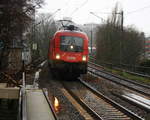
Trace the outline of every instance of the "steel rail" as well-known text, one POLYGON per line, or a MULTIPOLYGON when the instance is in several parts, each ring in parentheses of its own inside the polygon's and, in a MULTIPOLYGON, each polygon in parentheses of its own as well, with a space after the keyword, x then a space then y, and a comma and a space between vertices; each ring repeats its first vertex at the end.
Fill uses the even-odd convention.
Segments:
POLYGON ((58 120, 58 118, 54 109, 51 102, 48 97, 47 93, 46 92, 47 90, 46 89, 42 89, 42 91, 46 99, 47 103, 48 103, 53 115, 55 120, 58 120))
MULTIPOLYGON (((96 71, 92 72, 94 71, 88 69, 88 71, 95 75, 99 76, 97 77, 102 77, 113 82, 123 86, 127 88, 135 91, 147 96, 150 96, 150 93, 144 91, 130 86, 123 83, 119 81, 117 81, 119 80, 121 80, 125 82, 130 82, 125 80, 127 79, 119 78, 121 77, 116 77, 116 76, 104 71, 98 69, 93 67, 88 67, 90 68, 97 71, 99 73, 94 72, 96 71), (113 78, 111 77, 115 77, 113 78), (114 80, 114 78, 116 79, 114 80), (117 80, 115 80, 117 79, 119 79, 117 80), (100 74, 101 73, 103 74, 100 74)), ((145 89, 145 87, 139 85, 137 86, 137 84, 131 83, 135 85, 138 87, 140 87, 145 89)))
MULTIPOLYGON (((130 100, 123 96, 119 95, 115 93, 112 94, 127 102, 131 104, 133 104, 138 107, 142 109, 148 113, 150 112, 150 109, 146 107, 141 104, 139 104, 135 102, 132 100, 131 101, 132 97, 130 100)), ((142 101, 142 103, 143 103, 143 102, 142 101)), ((144 104, 145 104, 145 103, 144 102, 144 104)))
MULTIPOLYGON (((124 78, 118 75, 116 75, 112 73, 105 71, 104 72, 113 76, 124 80, 137 85, 150 89, 150 86, 143 84, 140 83, 129 79, 124 78)), ((94 65, 98 67, 103 67, 99 65, 91 62, 89 62, 89 63, 94 65)))
MULTIPOLYGON (((125 72, 129 73, 129 74, 136 75, 142 77, 150 78, 150 75, 147 75, 147 74, 142 74, 143 73, 133 72, 133 71, 129 71, 129 70, 122 69, 117 67, 113 67, 114 69, 116 69, 116 70, 121 70, 121 71, 124 70, 125 72)), ((90 59, 96 60, 96 59, 90 57, 90 59)), ((89 62, 89 63, 92 63, 92 62, 89 62)), ((101 66, 101 65, 97 64, 98 65, 101 66)), ((103 68, 104 66, 102 66, 103 68)), ((95 63, 96 64, 96 63, 95 63)))
POLYGON ((112 106, 116 108, 123 113, 133 119, 140 120, 144 120, 144 119, 132 112, 119 104, 112 100, 106 96, 105 96, 94 88, 87 83, 85 82, 80 78, 79 79, 79 80, 84 86, 90 90, 99 97, 103 99, 108 103, 112 105, 112 106))
POLYGON ((73 92, 69 89, 68 88, 64 83, 62 83, 64 87, 73 98, 86 110, 93 118, 99 120, 104 120, 93 110, 82 100, 77 96, 76 96, 74 92, 73 92))

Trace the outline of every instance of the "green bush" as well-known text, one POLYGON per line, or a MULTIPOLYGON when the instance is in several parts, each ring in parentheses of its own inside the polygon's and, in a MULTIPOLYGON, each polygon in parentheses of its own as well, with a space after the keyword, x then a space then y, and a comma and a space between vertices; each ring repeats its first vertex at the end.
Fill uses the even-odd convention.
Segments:
POLYGON ((150 74, 150 60, 147 59, 147 60, 142 61, 140 64, 141 68, 139 69, 140 71, 145 73, 150 74))

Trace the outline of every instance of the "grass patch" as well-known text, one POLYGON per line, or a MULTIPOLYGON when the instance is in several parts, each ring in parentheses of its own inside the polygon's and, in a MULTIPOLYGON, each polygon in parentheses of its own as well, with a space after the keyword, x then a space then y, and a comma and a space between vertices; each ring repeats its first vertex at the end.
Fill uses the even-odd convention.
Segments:
POLYGON ((139 81, 150 84, 150 79, 145 77, 142 77, 134 75, 124 72, 123 71, 123 76, 126 78, 139 81))
POLYGON ((138 81, 144 83, 150 84, 150 79, 148 78, 135 75, 122 71, 112 69, 108 68, 105 68, 106 71, 111 72, 115 74, 119 75, 125 78, 138 81))

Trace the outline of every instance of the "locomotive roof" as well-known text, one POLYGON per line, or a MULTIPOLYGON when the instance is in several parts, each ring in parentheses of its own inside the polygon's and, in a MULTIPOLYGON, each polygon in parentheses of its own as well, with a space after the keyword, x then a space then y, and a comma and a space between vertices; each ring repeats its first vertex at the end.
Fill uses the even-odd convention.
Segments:
POLYGON ((58 31, 54 34, 65 33, 77 33, 86 35, 87 34, 81 31, 71 30, 60 30, 58 31))

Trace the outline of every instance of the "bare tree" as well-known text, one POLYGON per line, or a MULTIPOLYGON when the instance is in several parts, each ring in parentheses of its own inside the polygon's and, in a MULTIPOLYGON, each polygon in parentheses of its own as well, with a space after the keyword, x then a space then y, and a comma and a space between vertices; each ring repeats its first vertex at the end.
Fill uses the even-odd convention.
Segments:
POLYGON ((112 16, 108 18, 107 22, 99 27, 98 29, 97 36, 97 41, 96 39, 97 45, 97 55, 96 55, 100 62, 104 62, 111 63, 116 65, 125 64, 129 64, 131 65, 137 63, 141 57, 141 56, 143 49, 143 44, 144 38, 145 36, 143 35, 134 28, 130 27, 126 28, 122 26, 122 21, 123 17, 121 15, 122 10, 118 11, 120 10, 116 6, 112 13, 112 16))
POLYGON ((55 21, 54 20, 51 14, 39 14, 37 18, 36 19, 35 23, 31 29, 32 33, 31 31, 29 36, 30 36, 29 40, 30 39, 29 41, 32 41, 29 43, 34 44, 32 43, 37 43, 38 49, 35 51, 31 51, 34 52, 33 55, 34 56, 36 57, 37 54, 39 58, 39 55, 45 58, 47 57, 47 55, 49 44, 50 38, 51 40, 53 36, 56 31, 55 21))
POLYGON ((0 13, 0 40, 3 44, 4 45, 2 49, 0 51, 0 63, 1 63, 5 64, 3 63, 8 60, 7 59, 10 49, 9 48, 15 44, 21 44, 22 36, 23 32, 25 31, 29 24, 32 20, 32 17, 35 11, 35 9, 40 8, 42 3, 43 3, 43 0, 1 0, 0 3, 1 6, 0 11, 1 15, 0 13))

